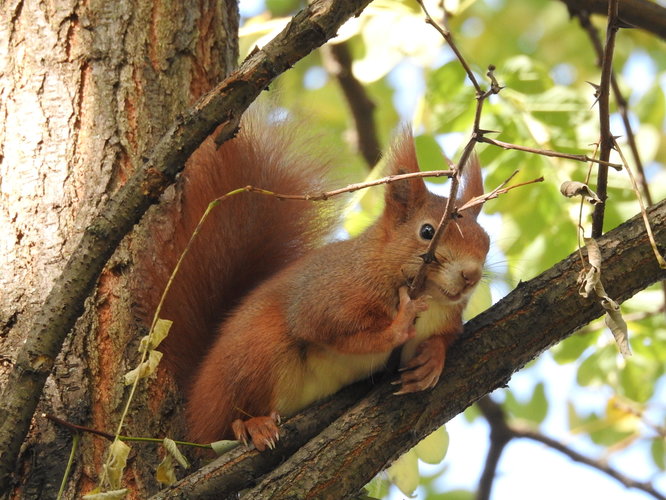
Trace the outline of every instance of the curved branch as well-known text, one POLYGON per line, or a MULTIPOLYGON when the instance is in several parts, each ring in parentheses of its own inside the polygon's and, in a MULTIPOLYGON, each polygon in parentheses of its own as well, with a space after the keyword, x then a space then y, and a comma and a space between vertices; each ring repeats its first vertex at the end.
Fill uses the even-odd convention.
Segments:
MULTIPOLYGON (((624 27, 635 27, 649 32, 663 39, 666 39, 666 9, 657 3, 646 0, 621 0, 619 7, 619 20, 623 22, 624 27)), ((577 12, 581 11, 599 14, 607 14, 608 10, 608 0, 560 0, 568 6, 570 12, 577 12)))
POLYGON ((0 400, 0 491, 5 491, 45 382, 66 337, 83 310, 83 306, 105 264, 123 238, 139 220, 148 208, 173 181, 189 156, 216 127, 222 123, 222 138, 227 139, 234 134, 242 114, 258 95, 278 76, 310 52, 335 36, 339 27, 349 18, 360 13, 371 0, 353 0, 342 2, 331 0, 316 0, 297 14, 282 32, 262 49, 256 51, 231 75, 198 101, 194 108, 175 123, 154 148, 150 158, 109 200, 87 228, 60 276, 55 282, 40 311, 36 314, 27 339, 18 356, 0 400))
MULTIPOLYGON (((225 488, 225 492, 238 491, 252 486, 259 477, 266 475, 260 484, 246 494, 246 498, 258 499, 278 497, 319 498, 343 498, 357 491, 389 463, 437 428, 491 391, 506 384, 513 373, 547 349, 603 313, 600 306, 579 296, 577 281, 579 256, 575 253, 535 278, 520 285, 504 299, 466 324, 464 336, 452 347, 442 380, 433 391, 398 397, 393 396, 394 387, 385 381, 340 418, 325 405, 312 407, 304 413, 316 415, 316 420, 309 423, 305 433, 287 431, 275 453, 276 457, 267 467, 257 464, 237 472, 246 459, 257 460, 255 452, 246 452, 249 458, 228 454, 178 483, 173 489, 167 490, 158 498, 189 498, 187 486, 196 483, 202 488, 206 485, 212 490, 230 480, 217 473, 225 468, 235 470, 233 490, 225 488), (265 475, 286 454, 304 444, 312 436, 316 436, 273 472, 265 475), (334 423, 323 429, 335 417, 334 423)), ((623 301, 653 283, 666 278, 666 271, 660 269, 654 258, 640 214, 598 239, 605 268, 604 279, 609 294, 623 301)), ((666 248, 666 200, 649 209, 658 244, 666 248)), ((345 391, 334 398, 335 404, 347 405, 352 397, 345 391)), ((285 424, 289 428, 303 416, 299 415, 285 424)))
POLYGON ((626 487, 638 489, 650 495, 659 500, 666 500, 666 496, 656 491, 652 485, 648 483, 637 481, 626 476, 617 470, 597 460, 592 459, 564 445, 558 441, 535 431, 525 430, 511 429, 514 438, 524 438, 539 442, 565 455, 574 461, 581 463, 598 470, 618 481, 626 487))
POLYGON ((501 406, 488 397, 484 397, 476 403, 478 407, 490 425, 491 431, 491 445, 486 464, 477 493, 477 500, 490 498, 490 490, 494 477, 499 455, 495 456, 492 450, 499 450, 499 453, 510 440, 516 438, 529 439, 543 444, 565 455, 574 461, 581 463, 598 470, 619 482, 626 487, 638 489, 650 495, 659 500, 666 500, 665 496, 660 493, 648 482, 642 482, 631 479, 614 468, 598 460, 593 459, 584 455, 554 439, 532 429, 522 429, 508 424, 501 406))

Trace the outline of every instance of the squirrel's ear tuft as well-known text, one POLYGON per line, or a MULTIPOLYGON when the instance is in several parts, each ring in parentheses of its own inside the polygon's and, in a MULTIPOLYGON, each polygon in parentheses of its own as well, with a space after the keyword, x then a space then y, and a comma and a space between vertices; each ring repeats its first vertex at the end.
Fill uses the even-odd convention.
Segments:
MULTIPOLYGON (((457 206, 461 206, 473 198, 479 196, 483 195, 484 191, 483 186, 483 182, 479 160, 477 155, 473 152, 462 171, 461 184, 462 182, 462 190, 457 197, 457 206)), ((469 212, 475 219, 481 211, 482 205, 478 205, 462 213, 469 212)))
MULTIPOLYGON (((413 178, 394 182, 387 184, 385 199, 386 207, 384 213, 401 222, 407 220, 415 210, 423 206, 427 198, 427 189, 422 178, 413 178)), ((396 139, 387 159, 387 175, 397 175, 416 172, 420 171, 416 155, 413 136, 407 126, 396 139)))

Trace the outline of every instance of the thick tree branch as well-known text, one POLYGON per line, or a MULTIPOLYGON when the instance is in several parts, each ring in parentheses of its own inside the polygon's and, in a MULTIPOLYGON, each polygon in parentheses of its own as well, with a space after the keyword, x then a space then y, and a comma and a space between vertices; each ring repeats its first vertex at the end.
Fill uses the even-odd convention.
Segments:
MULTIPOLYGON (((627 27, 636 27, 647 31, 666 40, 666 8, 655 2, 647 0, 621 0, 619 7, 619 20, 627 27)), ((607 14, 608 10, 608 0, 560 0, 573 12, 582 11, 599 14, 607 14)))
POLYGON ((45 382, 66 337, 83 310, 83 306, 105 264, 121 240, 139 220, 146 210, 173 181, 189 156, 218 125, 223 123, 222 134, 225 140, 234 134, 242 114, 250 104, 275 78, 313 50, 335 36, 339 27, 349 18, 359 13, 371 0, 338 2, 331 0, 316 0, 295 17, 279 35, 262 49, 256 51, 243 62, 240 68, 198 101, 192 110, 175 123, 155 147, 150 157, 110 199, 87 228, 60 276, 54 284, 41 309, 36 315, 25 344, 19 353, 0 402, 0 492, 5 490, 45 382))
MULTIPOLYGON (((321 432, 326 423, 337 416, 325 406, 307 410, 318 416, 304 435, 289 429, 275 453, 276 457, 268 468, 248 467, 233 477, 235 491, 250 487, 285 455, 285 449, 296 449, 312 436, 318 434, 288 460, 266 476, 260 484, 246 493, 246 498, 259 499, 276 497, 297 498, 343 498, 354 493, 389 463, 435 429, 496 388, 506 385, 512 374, 547 349, 604 312, 598 304, 580 297, 577 282, 579 256, 575 253, 532 280, 521 284, 504 299, 465 325, 465 334, 451 349, 442 380, 433 391, 398 397, 392 395, 394 388, 388 383, 382 383, 363 400, 321 432)), ((604 262, 604 282, 609 295, 623 301, 653 283, 666 278, 666 271, 659 269, 651 250, 640 214, 598 239, 604 262)), ((167 490, 158 498, 189 498, 189 483, 213 492, 220 483, 228 488, 228 480, 216 472, 228 468, 238 471, 246 459, 231 453, 212 463, 205 469, 186 478, 171 490, 167 490)), ((666 200, 649 210, 658 244, 666 248, 666 200)), ((348 402, 349 392, 335 398, 348 402)), ((256 461, 256 452, 246 452, 247 456, 256 461)))

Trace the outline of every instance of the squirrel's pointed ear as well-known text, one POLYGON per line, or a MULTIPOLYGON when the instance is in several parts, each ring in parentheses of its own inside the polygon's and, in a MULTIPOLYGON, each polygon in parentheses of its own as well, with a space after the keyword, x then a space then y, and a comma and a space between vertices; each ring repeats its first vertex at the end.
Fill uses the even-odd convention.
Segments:
MULTIPOLYGON (((413 178, 394 182, 387 184, 385 199, 386 206, 385 213, 396 220, 401 222, 407 220, 415 210, 423 206, 427 198, 427 189, 422 178, 413 178)), ((416 155, 413 137, 410 130, 405 128, 395 142, 389 155, 387 171, 388 175, 397 175, 416 172, 420 171, 416 155)))
MULTIPOLYGON (((479 196, 483 195, 484 191, 480 164, 477 154, 473 152, 462 171, 462 179, 461 177, 462 190, 457 197, 457 205, 461 206, 473 198, 479 196)), ((465 211, 476 218, 481 211, 482 205, 478 205, 465 211)))

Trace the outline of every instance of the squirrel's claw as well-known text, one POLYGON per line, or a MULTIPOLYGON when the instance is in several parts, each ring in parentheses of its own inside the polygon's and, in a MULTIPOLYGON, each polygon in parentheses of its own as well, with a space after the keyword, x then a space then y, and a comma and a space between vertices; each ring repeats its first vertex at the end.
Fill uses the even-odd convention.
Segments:
POLYGON ((432 389, 437 383, 444 367, 446 351, 444 339, 439 337, 432 337, 421 343, 417 349, 417 354, 399 370, 401 372, 400 379, 396 383, 402 384, 401 389, 394 395, 400 395, 432 389))
POLYGON ((236 438, 247 446, 250 439, 258 451, 263 451, 268 448, 272 450, 275 449, 279 436, 279 430, 277 425, 279 421, 279 415, 274 411, 270 416, 258 417, 254 417, 245 421, 238 419, 232 423, 232 429, 236 438))

